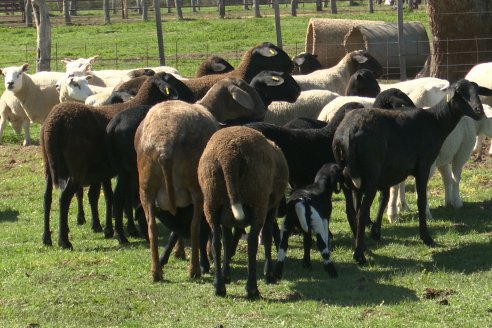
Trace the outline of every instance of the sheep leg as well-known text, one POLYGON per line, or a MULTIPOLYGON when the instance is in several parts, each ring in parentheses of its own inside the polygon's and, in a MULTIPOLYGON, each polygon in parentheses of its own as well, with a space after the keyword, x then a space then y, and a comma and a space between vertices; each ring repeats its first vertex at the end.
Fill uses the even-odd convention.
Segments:
POLYGON ((288 247, 288 240, 294 225, 294 221, 290 215, 286 215, 283 222, 282 229, 280 233, 280 237, 279 248, 277 255, 277 260, 275 268, 275 277, 278 281, 282 278, 285 259, 287 253, 288 247))
POLYGON ((184 260, 186 259, 185 246, 183 238, 178 238, 177 242, 175 246, 175 250, 174 254, 175 258, 184 260))
POLYGON ((445 193, 445 206, 454 206, 453 201, 453 180, 451 168, 451 164, 447 164, 442 166, 438 167, 438 169, 441 174, 442 179, 443 181, 445 193))
MULTIPOLYGON (((112 219, 112 207, 109 213, 111 213, 111 215, 108 220, 108 210, 106 210, 106 215, 104 233, 104 237, 107 238, 112 238, 114 235, 114 231, 112 219)), ((105 198, 106 198, 110 195, 108 194, 107 194, 103 183, 103 189, 105 198)), ((108 202, 106 199, 106 208, 108 208, 108 202)))
POLYGON ((215 294, 218 296, 226 296, 226 288, 221 267, 221 237, 222 233, 220 225, 216 224, 218 220, 216 214, 212 216, 213 223, 212 221, 213 254, 214 256, 214 262, 215 276, 214 280, 215 294))
MULTIPOLYGON (((30 136, 30 121, 28 120, 24 120, 22 123, 22 127, 24 131, 24 139, 23 146, 28 146, 32 144, 30 136)), ((1 136, 0 139, 1 141, 1 136)))
POLYGON ((380 240, 381 238, 381 230, 382 220, 383 214, 386 208, 386 206, 390 197, 390 189, 388 188, 389 189, 382 190, 380 194, 380 199, 379 206, 375 223, 372 225, 371 230, 371 237, 375 240, 380 240))
POLYGON ((482 145, 485 139, 485 136, 481 135, 477 135, 476 138, 475 144, 473 149, 474 150, 472 151, 477 153, 477 161, 481 159, 482 153, 482 145))
POLYGON ((86 223, 84 210, 83 203, 83 189, 82 187, 77 190, 76 195, 78 207, 77 222, 78 225, 82 225, 86 223))
MULTIPOLYGON (((337 270, 336 269, 331 259, 331 256, 329 248, 329 242, 328 233, 326 232, 327 233, 323 236, 322 234, 318 233, 316 234, 317 244, 318 249, 320 252, 323 259, 323 263, 325 271, 332 277, 334 278, 338 276, 337 270)), ((324 224, 326 220, 326 224, 323 225, 326 226, 329 220, 323 219, 324 224)), ((323 233, 324 235, 324 230, 323 233)))
POLYGON ((148 228, 147 223, 143 209, 140 203, 139 203, 137 207, 135 209, 135 217, 138 223, 140 232, 146 240, 148 243, 149 241, 148 232, 148 228))
MULTIPOLYGON (((130 197, 128 188, 129 180, 125 173, 121 173, 118 177, 114 191, 114 204, 113 211, 115 222, 115 226, 117 226, 119 221, 123 227, 123 212, 126 211, 128 216, 128 206, 130 203, 130 197)), ((115 232, 114 236, 117 236, 118 232, 115 232)), ((131 220, 133 224, 133 216, 131 220)), ((128 218, 128 222, 130 222, 130 218, 128 218)), ((135 227, 133 226, 133 227, 135 231, 135 227)))
POLYGON ((277 252, 278 252, 280 240, 280 230, 278 226, 276 218, 274 213, 274 216, 272 220, 272 234, 275 247, 277 252))
POLYGON ((60 200, 59 227, 59 234, 58 245, 63 248, 68 249, 73 249, 73 247, 69 240, 68 233, 69 233, 68 220, 68 215, 70 203, 73 197, 76 192, 80 187, 75 185, 69 177, 64 187, 61 191, 60 200))
POLYGON ((406 203, 405 188, 405 181, 404 181, 399 184, 398 185, 398 207, 400 211, 404 211, 409 210, 409 207, 407 201, 406 203))
POLYGON ((102 232, 102 227, 100 223, 98 208, 98 202, 100 191, 100 187, 101 187, 100 183, 96 183, 90 185, 88 193, 89 202, 91 210, 91 227, 94 232, 102 232))
POLYGON ((349 224, 352 231, 354 238, 356 235, 357 230, 356 219, 355 202, 353 196, 353 194, 351 190, 343 186, 342 185, 342 190, 344 194, 346 202, 346 208, 347 220, 349 224))
POLYGON ((231 257, 233 257, 235 255, 240 238, 241 240, 242 235, 246 233, 244 229, 240 228, 234 228, 232 244, 231 253, 231 257))
POLYGON ((312 246, 312 242, 311 231, 307 231, 309 232, 303 232, 303 247, 304 251, 302 265, 305 268, 309 268, 311 267, 311 263, 310 252, 312 246))
POLYGON ((390 192, 387 211, 387 215, 389 223, 393 223, 395 221, 397 214, 397 199, 399 195, 398 186, 400 185, 396 185, 391 187, 390 188, 390 192))
MULTIPOLYGON (((274 225, 276 209, 274 208, 267 212, 266 220, 262 230, 263 243, 264 243, 265 259, 264 274, 266 284, 272 284, 277 282, 274 275, 274 270, 271 251, 272 251, 273 224, 274 225)), ((278 231, 278 225, 277 228, 278 231)))
MULTIPOLYGON (((113 206, 113 192, 111 186, 111 180, 109 179, 102 182, 102 184, 106 203, 106 226, 108 226, 108 222, 111 225, 113 216, 112 214, 113 206)), ((113 236, 118 240, 119 244, 129 244, 128 240, 125 235, 124 231, 123 220, 122 216, 115 219, 114 234, 113 236)))
POLYGON ((51 175, 49 172, 46 175, 46 184, 44 196, 44 203, 43 201, 44 209, 44 221, 43 244, 51 247, 52 243, 50 227, 50 213, 52 201, 52 193, 53 187, 51 175))
POLYGON ((144 210, 147 221, 149 241, 150 245, 151 255, 151 270, 153 281, 156 282, 163 281, 163 271, 162 267, 159 262, 158 245, 158 235, 156 219, 155 206, 152 202, 150 202, 145 194, 141 190, 140 194, 141 196, 142 206, 144 210))
POLYGON ((258 240, 259 234, 261 230, 261 222, 256 217, 252 219, 253 224, 251 225, 250 232, 248 236, 248 277, 246 285, 246 290, 248 299, 255 299, 260 297, 259 291, 257 287, 256 264, 256 257, 258 249, 258 240))
POLYGON ((203 198, 201 191, 193 196, 193 216, 191 224, 191 261, 189 273, 190 278, 199 278, 201 275, 199 263, 200 232, 200 226, 203 219, 203 198))
POLYGON ((207 250, 207 246, 211 232, 208 223, 204 220, 202 220, 200 227, 200 269, 202 274, 209 273, 210 271, 210 263, 208 257, 207 250))
POLYGON ((0 143, 3 137, 4 131, 7 121, 7 120, 4 116, 0 116, 0 143))
POLYGON ((357 196, 356 203, 360 203, 360 207, 358 207, 357 216, 357 234, 355 244, 355 249, 353 257, 359 265, 363 265, 367 263, 367 261, 364 255, 365 247, 365 243, 364 238, 365 228, 369 220, 370 212, 370 208, 373 201, 376 193, 376 189, 369 189, 365 193, 357 192, 357 196))
POLYGON ((429 246, 433 246, 434 242, 428 231, 426 219, 427 193, 428 173, 427 171, 426 174, 419 174, 415 177, 416 183, 417 196, 417 200, 419 219, 419 227, 420 237, 424 243, 429 246))
POLYGON ((171 231, 168 242, 167 243, 164 248, 163 254, 160 258, 159 262, 162 268, 165 264, 167 264, 172 250, 179 238, 179 235, 173 231, 171 231))
POLYGON ((222 235, 224 247, 224 257, 223 262, 224 260, 222 271, 222 276, 225 284, 229 284, 231 281, 231 271, 230 264, 232 256, 231 257, 232 245, 232 240, 233 236, 232 233, 232 229, 224 226, 222 226, 222 235))

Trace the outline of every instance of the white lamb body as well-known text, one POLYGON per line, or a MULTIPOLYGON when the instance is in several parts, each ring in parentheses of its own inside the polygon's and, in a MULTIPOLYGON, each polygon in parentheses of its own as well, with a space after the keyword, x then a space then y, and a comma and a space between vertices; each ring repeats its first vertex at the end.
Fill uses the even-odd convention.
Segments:
MULTIPOLYGON (((434 164, 431 169, 430 176, 432 176, 436 167, 440 171, 445 189, 445 205, 460 209, 463 205, 459 191, 459 187, 462 171, 472 152, 476 136, 479 135, 492 136, 492 108, 487 105, 483 105, 486 114, 486 118, 476 121, 466 116, 461 119, 453 131, 448 135, 443 144, 434 164)), ((392 187, 387 213, 390 222, 395 218, 397 211, 397 202, 398 186, 392 187)), ((404 193, 400 193, 401 201, 406 204, 404 193)), ((427 215, 431 218, 429 208, 427 205, 427 215)))
POLYGON ((339 94, 329 91, 323 90, 310 90, 306 91, 302 91, 299 97, 294 103, 290 103, 281 101, 273 101, 268 107, 264 120, 266 122, 281 126, 293 119, 300 117, 312 118, 315 119, 319 114, 323 107, 334 99, 340 96, 339 94))
POLYGON ((4 92, 0 98, 0 142, 1 142, 6 124, 9 122, 12 127, 17 134, 20 134, 22 128, 24 131, 24 140, 23 144, 24 146, 32 144, 31 143, 29 127, 30 129, 30 121, 25 112, 19 100, 15 96, 12 92, 4 92))

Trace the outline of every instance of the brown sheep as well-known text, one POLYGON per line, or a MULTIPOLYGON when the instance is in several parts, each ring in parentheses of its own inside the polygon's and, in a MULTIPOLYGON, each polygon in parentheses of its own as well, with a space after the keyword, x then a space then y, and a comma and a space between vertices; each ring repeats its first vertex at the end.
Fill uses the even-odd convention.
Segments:
POLYGON ((204 211, 206 219, 211 227, 213 236, 215 277, 214 283, 216 296, 225 296, 226 292, 225 283, 230 282, 230 267, 232 234, 231 229, 235 227, 243 228, 251 226, 248 238, 248 276, 246 288, 248 298, 259 298, 256 275, 256 258, 259 232, 263 229, 263 240, 265 248, 265 278, 267 283, 275 283, 271 255, 272 233, 272 226, 276 211, 286 189, 288 181, 288 167, 282 151, 272 142, 268 141, 260 132, 250 128, 239 126, 222 129, 215 133, 208 143, 199 162, 198 171, 198 177, 204 200, 204 211), (223 232, 224 240, 224 267, 221 269, 221 236, 223 232))

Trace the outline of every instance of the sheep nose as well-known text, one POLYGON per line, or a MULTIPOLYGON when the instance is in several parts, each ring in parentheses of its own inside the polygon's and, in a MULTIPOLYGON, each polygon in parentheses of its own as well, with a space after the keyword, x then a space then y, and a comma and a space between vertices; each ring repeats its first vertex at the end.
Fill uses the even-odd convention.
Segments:
POLYGON ((7 88, 9 89, 13 89, 14 82, 7 82, 7 88))

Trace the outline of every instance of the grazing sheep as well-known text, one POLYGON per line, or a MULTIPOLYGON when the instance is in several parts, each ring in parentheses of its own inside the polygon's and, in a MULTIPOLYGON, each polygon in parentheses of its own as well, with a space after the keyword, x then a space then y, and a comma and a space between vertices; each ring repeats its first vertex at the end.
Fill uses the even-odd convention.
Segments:
POLYGON ((379 84, 371 70, 365 69, 359 69, 351 76, 347 84, 344 95, 347 96, 375 97, 380 93, 380 88, 379 84))
POLYGON ((257 287, 256 268, 256 260, 259 233, 263 229, 262 233, 265 250, 265 279, 267 283, 275 283, 271 254, 272 234, 272 226, 276 211, 287 187, 288 175, 288 167, 285 159, 280 149, 258 132, 246 127, 229 127, 216 132, 211 138, 204 150, 198 166, 198 178, 203 195, 204 209, 205 216, 212 230, 215 274, 214 284, 216 296, 226 296, 226 290, 225 284, 230 281, 230 269, 232 233, 231 228, 236 227, 243 228, 251 226, 248 238, 248 276, 246 288, 248 298, 258 298, 260 294, 257 287), (224 265, 221 269, 221 237, 224 238, 224 265))
POLYGON ((309 74, 317 70, 323 69, 323 68, 316 55, 306 52, 302 52, 292 58, 294 65, 293 74, 298 75, 296 74, 304 75, 309 74))
POLYGON ((265 42, 248 50, 243 56, 243 57, 237 68, 233 71, 227 73, 204 76, 183 81, 190 89, 194 94, 196 99, 202 98, 209 89, 218 81, 228 77, 238 78, 247 82, 248 83, 260 72, 264 70, 269 70, 290 73, 293 67, 293 64, 288 55, 281 49, 269 42, 265 42))
MULTIPOLYGON (((53 185, 61 188, 60 201, 60 225, 58 245, 62 247, 72 249, 68 236, 68 210, 71 199, 76 191, 80 190, 82 186, 103 184, 106 201, 106 220, 105 235, 110 238, 113 234, 112 215, 112 200, 111 179, 114 175, 114 169, 105 142, 105 132, 106 126, 112 117, 124 109, 141 104, 150 105, 169 99, 176 99, 180 93, 174 88, 173 82, 175 78, 163 72, 146 81, 135 98, 126 103, 107 106, 97 108, 74 102, 58 104, 47 118, 41 129, 41 142, 46 181, 46 187, 44 199, 44 227, 43 242, 46 246, 52 244, 49 225, 52 194, 53 185)), ((121 222, 115 221, 115 237, 122 243, 126 242, 121 222)), ((93 229, 97 228, 93 220, 93 229)))
POLYGON ((0 98, 0 142, 1 142, 6 124, 9 122, 12 127, 17 134, 21 134, 21 129, 24 130, 24 138, 23 145, 27 146, 31 144, 30 131, 29 132, 30 125, 30 121, 25 112, 20 101, 18 99, 12 92, 4 92, 0 98))
POLYGON ((59 103, 59 96, 55 86, 57 81, 63 77, 66 73, 48 72, 40 72, 33 74, 27 74, 28 64, 17 67, 8 67, 0 70, 0 74, 5 76, 5 84, 6 92, 12 92, 20 101, 27 115, 31 121, 42 124, 48 114, 55 105, 59 103))
POLYGON ((287 212, 282 227, 277 261, 275 269, 275 278, 281 279, 283 272, 283 268, 288 246, 289 235, 295 226, 302 229, 304 237, 304 248, 303 267, 311 267, 310 253, 311 245, 311 231, 316 234, 318 248, 322 256, 325 270, 334 278, 338 275, 334 265, 330 257, 329 242, 329 221, 332 210, 331 194, 340 192, 343 179, 342 173, 340 168, 337 164, 327 163, 322 166, 316 175, 313 183, 302 189, 295 190, 290 196, 287 202, 287 212))
POLYGON ((294 103, 278 102, 273 102, 268 108, 264 121, 275 125, 282 126, 291 120, 300 117, 310 118, 315 119, 323 108, 324 106, 340 96, 339 94, 325 90, 309 90, 307 91, 302 91, 297 99, 294 103))
MULTIPOLYGON (((378 189, 382 192, 383 203, 388 201, 390 187, 402 181, 409 175, 415 176, 418 199, 419 225, 420 237, 426 245, 435 244, 427 229, 426 216, 426 192, 430 169, 447 135, 451 132, 464 114, 478 120, 484 115, 483 108, 478 95, 492 95, 492 90, 480 87, 474 83, 462 79, 448 88, 447 101, 443 101, 427 110, 415 109, 402 110, 364 109, 356 109, 346 114, 336 131, 333 142, 333 150, 337 162, 343 169, 343 174, 347 185, 353 190, 356 219, 351 225, 357 225, 354 259, 361 265, 367 262, 365 256, 364 230, 369 221, 370 207, 378 189)), ((372 225, 371 233, 375 236, 380 235, 380 221, 372 225)))
POLYGON ((338 64, 332 68, 322 69, 306 75, 295 75, 294 77, 303 91, 307 90, 316 89, 328 90, 340 94, 344 94, 349 80, 352 74, 354 74, 357 70, 365 68, 371 70, 375 77, 378 78, 382 75, 383 69, 376 59, 367 52, 362 50, 356 50, 358 51, 353 51, 344 56, 338 64))
POLYGON ((195 77, 200 77, 208 75, 219 74, 226 73, 234 70, 233 66, 223 58, 219 56, 213 55, 208 58, 203 62, 199 66, 195 75, 195 77))
MULTIPOLYGON (((198 161, 209 138, 219 127, 219 122, 244 117, 258 120, 264 117, 266 109, 257 92, 244 81, 232 78, 218 81, 197 104, 189 104, 179 101, 161 103, 151 108, 137 130, 135 137, 135 147, 137 158, 140 198, 147 220, 151 254, 151 268, 153 281, 163 280, 163 271, 160 265, 157 244, 158 239, 155 215, 157 206, 175 216, 178 208, 193 205, 193 215, 191 226, 192 253, 191 258, 190 277, 200 277, 198 250, 200 223, 203 213, 203 197, 198 182, 197 173, 198 161)), ((201 260, 206 261, 206 256, 202 256, 201 260)))

